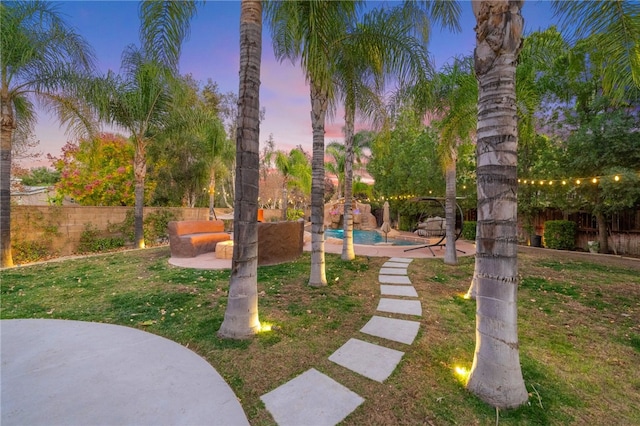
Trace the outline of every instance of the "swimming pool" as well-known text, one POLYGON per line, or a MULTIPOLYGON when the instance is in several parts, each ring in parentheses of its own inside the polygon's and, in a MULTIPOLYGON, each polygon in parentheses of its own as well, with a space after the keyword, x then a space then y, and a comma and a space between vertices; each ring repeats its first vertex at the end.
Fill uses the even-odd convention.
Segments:
MULTIPOLYGON (((372 231, 354 230, 353 232, 354 244, 372 245, 385 242, 384 236, 376 231, 372 231)), ((325 229, 325 238, 337 238, 344 239, 344 229, 325 229)), ((387 242, 392 243, 395 245, 405 245, 409 246, 419 244, 414 242, 389 238, 387 242)))

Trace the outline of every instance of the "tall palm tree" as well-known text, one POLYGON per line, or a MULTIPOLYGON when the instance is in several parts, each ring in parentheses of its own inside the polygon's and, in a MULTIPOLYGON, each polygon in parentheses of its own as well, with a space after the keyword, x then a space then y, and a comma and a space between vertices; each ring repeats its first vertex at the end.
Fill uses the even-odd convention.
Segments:
POLYGON ((260 1, 242 0, 240 20, 240 76, 236 149, 236 195, 234 203, 234 247, 228 299, 224 319, 218 334, 223 337, 234 338, 246 338, 256 333, 261 329, 258 315, 257 270, 258 239, 257 218, 259 175, 259 125, 260 121, 259 100, 260 72, 262 44, 262 5, 260 1))
POLYGON ((470 57, 454 59, 453 64, 446 66, 436 79, 436 100, 435 111, 443 117, 437 123, 440 135, 440 140, 438 146, 438 152, 445 174, 445 193, 446 241, 444 263, 452 265, 457 264, 457 253, 455 245, 455 228, 457 212, 456 193, 456 173, 458 154, 458 146, 469 139, 476 126, 477 84, 473 71, 473 63, 470 57))
POLYGON ((349 25, 355 21, 357 10, 363 6, 363 1, 327 1, 314 0, 304 1, 269 2, 266 8, 266 17, 271 28, 275 56, 280 60, 288 59, 295 63, 298 59, 310 86, 311 116, 313 135, 311 214, 312 249, 309 286, 327 286, 325 268, 324 229, 324 147, 325 119, 328 112, 331 113, 335 102, 335 87, 332 79, 335 74, 336 54, 344 41, 349 25))
POLYGON ((123 52, 122 75, 107 74, 107 76, 93 81, 86 94, 87 101, 95 107, 101 119, 125 129, 129 132, 135 147, 134 164, 135 190, 134 225, 134 245, 139 248, 144 247, 143 219, 144 199, 144 188, 147 169, 147 148, 165 124, 164 120, 172 105, 172 85, 176 86, 177 68, 182 43, 188 34, 189 22, 196 11, 195 1, 185 1, 179 2, 146 0, 141 3, 140 8, 141 25, 140 36, 142 48, 131 45, 123 52))
POLYGON ((93 68, 93 53, 83 38, 76 34, 74 29, 63 20, 56 6, 51 2, 37 1, 0 2, 0 70, 1 74, 0 101, 1 114, 0 119, 0 267, 13 267, 11 248, 11 229, 10 186, 12 144, 16 131, 27 131, 33 128, 36 116, 33 101, 38 100, 55 111, 63 122, 69 120, 73 114, 80 112, 71 98, 66 96, 76 80, 77 72, 91 72, 93 68))
POLYGON ((415 16, 406 13, 403 7, 397 7, 389 10, 375 9, 366 14, 360 22, 349 30, 349 36, 337 53, 335 79, 339 95, 345 105, 344 184, 344 234, 342 256, 343 261, 355 259, 353 243, 352 187, 353 181, 355 118, 357 111, 364 118, 379 118, 384 116, 382 97, 386 80, 395 77, 402 85, 426 79, 427 71, 430 67, 426 47, 422 40, 413 36, 412 32, 415 16))
POLYGON ((309 162, 303 151, 299 149, 293 149, 287 154, 282 151, 275 151, 275 163, 276 167, 283 176, 283 205, 282 220, 287 221, 288 195, 288 188, 298 187, 307 193, 311 182, 311 172, 309 162))
POLYGON ((526 402, 528 397, 521 370, 519 359, 517 323, 517 197, 517 116, 515 82, 516 63, 522 42, 523 20, 521 14, 522 1, 481 1, 472 3, 477 22, 476 31, 475 69, 479 90, 476 157, 477 162, 478 212, 476 266, 477 289, 476 304, 476 345, 473 363, 466 387, 486 402, 498 408, 517 407, 526 402))

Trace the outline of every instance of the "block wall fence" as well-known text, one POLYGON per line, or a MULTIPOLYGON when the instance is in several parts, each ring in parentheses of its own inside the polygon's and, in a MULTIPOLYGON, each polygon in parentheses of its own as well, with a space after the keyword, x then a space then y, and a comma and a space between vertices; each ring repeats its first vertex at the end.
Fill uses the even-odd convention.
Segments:
MULTIPOLYGON (((11 219, 12 243, 39 241, 50 241, 50 246, 53 253, 58 256, 66 256, 76 253, 78 248, 81 234, 90 225, 97 230, 106 232, 109 225, 120 224, 125 220, 128 211, 133 211, 133 207, 105 207, 83 206, 15 206, 11 207, 11 219)), ((161 210, 174 212, 179 220, 208 220, 209 208, 150 207, 144 207, 144 216, 161 210)), ((269 221, 281 217, 280 209, 264 211, 264 220, 269 221)), ((216 216, 228 215, 231 210, 216 208, 216 216)), ((233 220, 229 220, 229 227, 233 220)))

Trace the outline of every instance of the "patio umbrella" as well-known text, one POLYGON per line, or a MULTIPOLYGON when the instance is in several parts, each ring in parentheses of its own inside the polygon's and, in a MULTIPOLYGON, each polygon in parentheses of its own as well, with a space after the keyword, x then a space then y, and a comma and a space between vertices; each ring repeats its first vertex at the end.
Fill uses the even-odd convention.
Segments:
POLYGON ((389 233, 391 229, 390 220, 389 208, 389 204, 386 200, 383 207, 383 223, 381 227, 381 231, 385 233, 385 244, 387 241, 387 237, 388 231, 389 233))

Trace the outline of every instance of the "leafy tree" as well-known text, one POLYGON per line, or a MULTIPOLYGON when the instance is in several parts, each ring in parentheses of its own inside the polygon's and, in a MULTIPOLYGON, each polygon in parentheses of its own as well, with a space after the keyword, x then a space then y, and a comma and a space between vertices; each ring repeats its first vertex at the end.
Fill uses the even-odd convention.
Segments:
POLYGON ((60 180, 56 185, 56 191, 60 199, 65 196, 69 196, 80 205, 95 206, 132 206, 134 202, 133 160, 134 148, 130 141, 119 135, 107 134, 101 134, 92 139, 81 140, 79 144, 68 142, 62 149, 62 157, 54 160, 54 167, 60 175, 60 180))
POLYGON ((246 338, 260 331, 258 312, 257 272, 258 254, 258 239, 257 212, 259 177, 259 122, 260 118, 259 101, 260 69, 262 45, 262 5, 261 1, 242 0, 240 20, 240 77, 236 150, 236 193, 234 215, 234 246, 228 300, 223 322, 218 332, 221 337, 246 338))
POLYGON ((632 207, 640 205, 640 187, 637 172, 640 161, 640 134, 637 130, 640 126, 640 117, 635 108, 625 109, 609 109, 605 99, 600 98, 595 101, 591 108, 594 112, 575 123, 578 127, 571 132, 564 145, 564 156, 561 169, 574 176, 583 178, 597 176, 595 183, 587 181, 572 187, 574 208, 595 214, 597 222, 600 247, 601 252, 608 253, 608 218, 613 214, 632 207), (614 176, 622 177, 622 181, 615 181, 614 176))
POLYGON ((66 122, 74 112, 74 103, 63 95, 72 93, 77 72, 90 72, 93 68, 93 53, 84 39, 77 34, 74 29, 63 20, 56 6, 51 2, 35 1, 0 2, 0 109, 0 267, 13 267, 11 250, 10 178, 14 135, 28 135, 35 124, 36 115, 33 103, 36 99, 59 114, 61 121, 66 122))
POLYGON ((393 196, 434 196, 444 191, 444 180, 437 159, 437 136, 433 129, 427 128, 417 120, 413 111, 404 111, 399 114, 392 129, 387 132, 381 132, 375 140, 372 146, 372 154, 367 166, 367 170, 375 180, 374 188, 377 193, 381 194, 387 198, 393 196))
POLYGON ((22 184, 30 186, 48 186, 53 185, 60 180, 60 174, 57 170, 52 170, 46 167, 38 167, 30 170, 28 174, 22 177, 22 184))
MULTIPOLYGON (((195 206, 199 200, 203 200, 203 188, 208 187, 211 197, 215 193, 216 177, 222 178, 227 176, 235 158, 232 143, 227 139, 221 122, 217 116, 218 112, 210 99, 213 95, 210 87, 199 91, 197 82, 189 76, 182 78, 174 88, 171 106, 165 120, 163 131, 156 139, 156 143, 149 147, 150 167, 150 174, 159 181, 154 194, 154 204, 165 205, 180 205, 195 206)), ((210 208, 214 206, 210 197, 210 208)))

